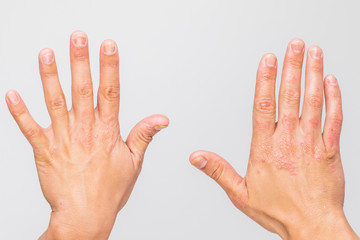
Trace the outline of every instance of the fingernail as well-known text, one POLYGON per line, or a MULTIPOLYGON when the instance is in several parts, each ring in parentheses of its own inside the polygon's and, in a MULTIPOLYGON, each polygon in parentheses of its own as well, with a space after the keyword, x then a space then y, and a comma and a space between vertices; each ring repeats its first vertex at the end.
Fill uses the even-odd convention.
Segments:
POLYGON ((50 50, 45 50, 47 51, 41 54, 41 59, 42 63, 47 64, 49 64, 53 63, 54 59, 54 55, 52 51, 50 50))
POLYGON ((276 65, 276 63, 277 61, 275 56, 271 54, 270 54, 266 56, 265 61, 267 66, 270 67, 275 67, 276 65))
POLYGON ((86 46, 87 42, 87 37, 85 33, 83 32, 74 32, 72 36, 72 40, 75 46, 79 47, 83 47, 86 46))
POLYGON ((106 40, 105 42, 104 40, 103 46, 104 54, 107 55, 113 55, 116 51, 116 47, 115 43, 111 40, 106 40))
POLYGON ((15 105, 19 103, 20 102, 20 98, 18 94, 14 91, 9 91, 7 95, 8 101, 13 105, 15 105))
POLYGON ((165 125, 157 125, 153 128, 158 131, 159 131, 169 126, 165 125))
POLYGON ((202 157, 197 157, 199 158, 196 158, 191 162, 193 166, 197 167, 198 169, 202 169, 206 166, 207 162, 207 160, 202 157))
POLYGON ((332 86, 336 86, 337 84, 337 80, 333 75, 329 75, 327 78, 327 84, 332 86))
POLYGON ((310 50, 310 54, 313 59, 321 59, 323 56, 322 50, 318 47, 312 47, 310 50))
POLYGON ((296 40, 292 42, 291 45, 291 50, 295 53, 300 53, 302 52, 304 48, 304 44, 303 42, 299 40, 296 40))

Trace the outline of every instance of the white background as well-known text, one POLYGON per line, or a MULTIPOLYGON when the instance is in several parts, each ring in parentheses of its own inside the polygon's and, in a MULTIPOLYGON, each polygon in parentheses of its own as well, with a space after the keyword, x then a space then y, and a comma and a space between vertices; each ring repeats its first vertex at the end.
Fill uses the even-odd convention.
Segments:
MULTIPOLYGON (((148 115, 155 113, 165 113, 171 120, 170 127, 156 136, 147 153, 142 172, 128 203, 119 214, 110 239, 208 239, 280 239, 259 226, 232 206, 220 187, 189 164, 188 157, 193 150, 202 149, 215 151, 231 162, 243 176, 246 171, 251 135, 251 114, 256 70, 261 56, 268 51, 278 55, 280 71, 287 42, 296 37, 302 38, 308 46, 315 44, 323 47, 325 58, 325 74, 332 73, 338 77, 343 94, 344 120, 341 149, 346 181, 345 212, 354 229, 360 234, 360 197, 359 184, 360 178, 359 137, 360 133, 359 68, 360 41, 359 26, 359 0, 304 0, 300 1, 240 0, 158 0, 154 1, 138 0, 73 0, 13 1, 0 0, 0 95, 4 96, 7 89, 18 89, 35 119, 44 127, 50 123, 42 95, 42 88, 38 72, 37 54, 42 48, 51 47, 55 51, 62 84, 70 106, 69 36, 73 30, 85 30, 89 37, 92 70, 94 85, 98 85, 98 54, 101 41, 107 38, 113 39, 119 44, 121 63, 121 131, 124 138, 137 121, 148 115)), ((0 239, 37 239, 47 227, 50 209, 41 192, 30 146, 20 132, 2 100, 0 104, 0 239)))

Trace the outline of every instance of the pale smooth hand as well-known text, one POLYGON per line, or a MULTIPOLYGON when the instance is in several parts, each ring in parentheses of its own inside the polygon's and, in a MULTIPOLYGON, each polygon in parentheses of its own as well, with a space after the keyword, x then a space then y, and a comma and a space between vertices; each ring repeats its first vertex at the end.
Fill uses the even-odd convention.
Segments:
POLYGON ((38 174, 43 193, 52 210, 50 223, 47 231, 42 235, 41 239, 107 239, 113 226, 117 214, 128 200, 141 169, 145 151, 153 136, 160 130, 168 126, 169 122, 167 117, 160 115, 153 115, 139 122, 131 131, 126 141, 121 138, 118 118, 120 89, 119 76, 119 59, 117 46, 113 40, 106 40, 102 43, 100 51, 100 84, 97 99, 97 107, 94 109, 93 90, 89 61, 88 38, 84 32, 76 31, 71 36, 70 50, 72 81, 72 109, 68 111, 65 99, 60 85, 53 50, 44 48, 39 55, 40 72, 43 86, 46 104, 52 122, 51 126, 45 129, 40 127, 32 118, 18 93, 12 90, 7 93, 6 100, 10 111, 23 133, 33 147, 38 174))

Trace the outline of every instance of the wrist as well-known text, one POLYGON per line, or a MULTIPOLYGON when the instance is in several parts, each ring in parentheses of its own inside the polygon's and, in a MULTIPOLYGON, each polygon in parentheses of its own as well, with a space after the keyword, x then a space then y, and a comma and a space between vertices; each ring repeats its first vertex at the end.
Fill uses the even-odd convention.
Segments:
POLYGON ((69 240, 104 240, 108 239, 112 229, 116 217, 104 219, 99 219, 101 215, 95 216, 81 216, 83 217, 75 216, 65 215, 53 212, 51 215, 50 222, 48 228, 44 233, 38 240, 60 240, 64 239, 69 240))
POLYGON ((320 240, 336 240, 340 239, 347 240, 359 240, 359 238, 352 229, 345 216, 342 210, 340 211, 329 211, 328 214, 316 217, 312 217, 311 219, 305 219, 297 224, 295 224, 287 229, 287 236, 284 236, 283 239, 290 240, 303 240, 307 239, 320 240))

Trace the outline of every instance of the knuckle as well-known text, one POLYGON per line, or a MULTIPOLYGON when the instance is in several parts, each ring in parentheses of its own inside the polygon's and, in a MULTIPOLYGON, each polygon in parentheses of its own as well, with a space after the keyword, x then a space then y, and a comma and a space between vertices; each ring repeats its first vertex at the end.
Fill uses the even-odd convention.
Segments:
POLYGON ((102 89, 101 92, 105 99, 110 102, 118 101, 120 96, 120 87, 118 86, 107 86, 102 89))
POLYGON ((318 73, 322 73, 323 71, 323 64, 317 62, 313 62, 315 63, 312 63, 310 67, 311 71, 318 73))
POLYGON ((300 100, 300 96, 299 92, 291 89, 286 89, 281 95, 286 104, 291 105, 289 106, 294 106, 298 105, 300 100))
POLYGON ((147 131, 137 131, 137 137, 141 142, 150 143, 152 141, 153 137, 150 135, 145 132, 147 131))
POLYGON ((258 98, 260 99, 256 99, 255 104, 255 110, 260 113, 272 115, 275 114, 275 107, 276 109, 275 102, 270 98, 258 98))
POLYGON ((294 57, 292 57, 288 59, 288 64, 290 68, 295 69, 301 69, 302 67, 302 59, 300 58, 294 57))
POLYGON ((25 128, 23 131, 24 135, 29 138, 33 138, 39 136, 40 134, 40 129, 33 127, 27 127, 29 128, 25 128))
POLYGON ((341 93, 339 89, 339 86, 336 86, 337 89, 334 91, 330 92, 330 97, 341 104, 341 93))
POLYGON ((80 97, 83 98, 88 98, 92 96, 93 92, 93 87, 91 83, 86 83, 88 84, 84 84, 79 88, 78 92, 80 97))
POLYGON ((27 109, 23 106, 21 107, 20 107, 17 109, 12 111, 12 113, 15 119, 16 118, 17 118, 23 115, 27 112, 27 109))
POLYGON ((336 160, 338 155, 338 151, 337 151, 333 149, 328 149, 326 153, 326 158, 328 161, 332 161, 336 160))
POLYGON ((51 100, 50 99, 49 108, 52 110, 57 110, 65 108, 66 104, 65 100, 63 96, 59 96, 61 97, 57 97, 51 100))
POLYGON ((75 57, 76 61, 81 62, 85 62, 85 63, 89 62, 89 58, 87 54, 84 53, 83 49, 77 49, 74 53, 74 59, 75 57))
POLYGON ((119 67, 119 60, 117 59, 118 60, 105 61, 102 63, 102 67, 106 69, 106 68, 113 69, 118 69, 119 67))
POLYGON ((263 81, 267 81, 274 80, 275 76, 274 72, 268 71, 263 71, 261 76, 263 81))
POLYGON ((321 96, 317 94, 312 94, 307 97, 307 103, 312 107, 316 109, 321 109, 323 105, 323 100, 321 96))
POLYGON ((42 75, 41 73, 43 79, 51 79, 56 78, 58 77, 57 72, 58 71, 44 71, 46 72, 42 72, 42 75))
POLYGON ((218 181, 221 177, 224 171, 224 167, 223 165, 219 163, 210 174, 210 177, 216 181, 218 181))
POLYGON ((330 120, 331 124, 335 126, 336 127, 341 127, 343 120, 343 115, 341 114, 333 114, 335 115, 328 116, 326 117, 330 120))

